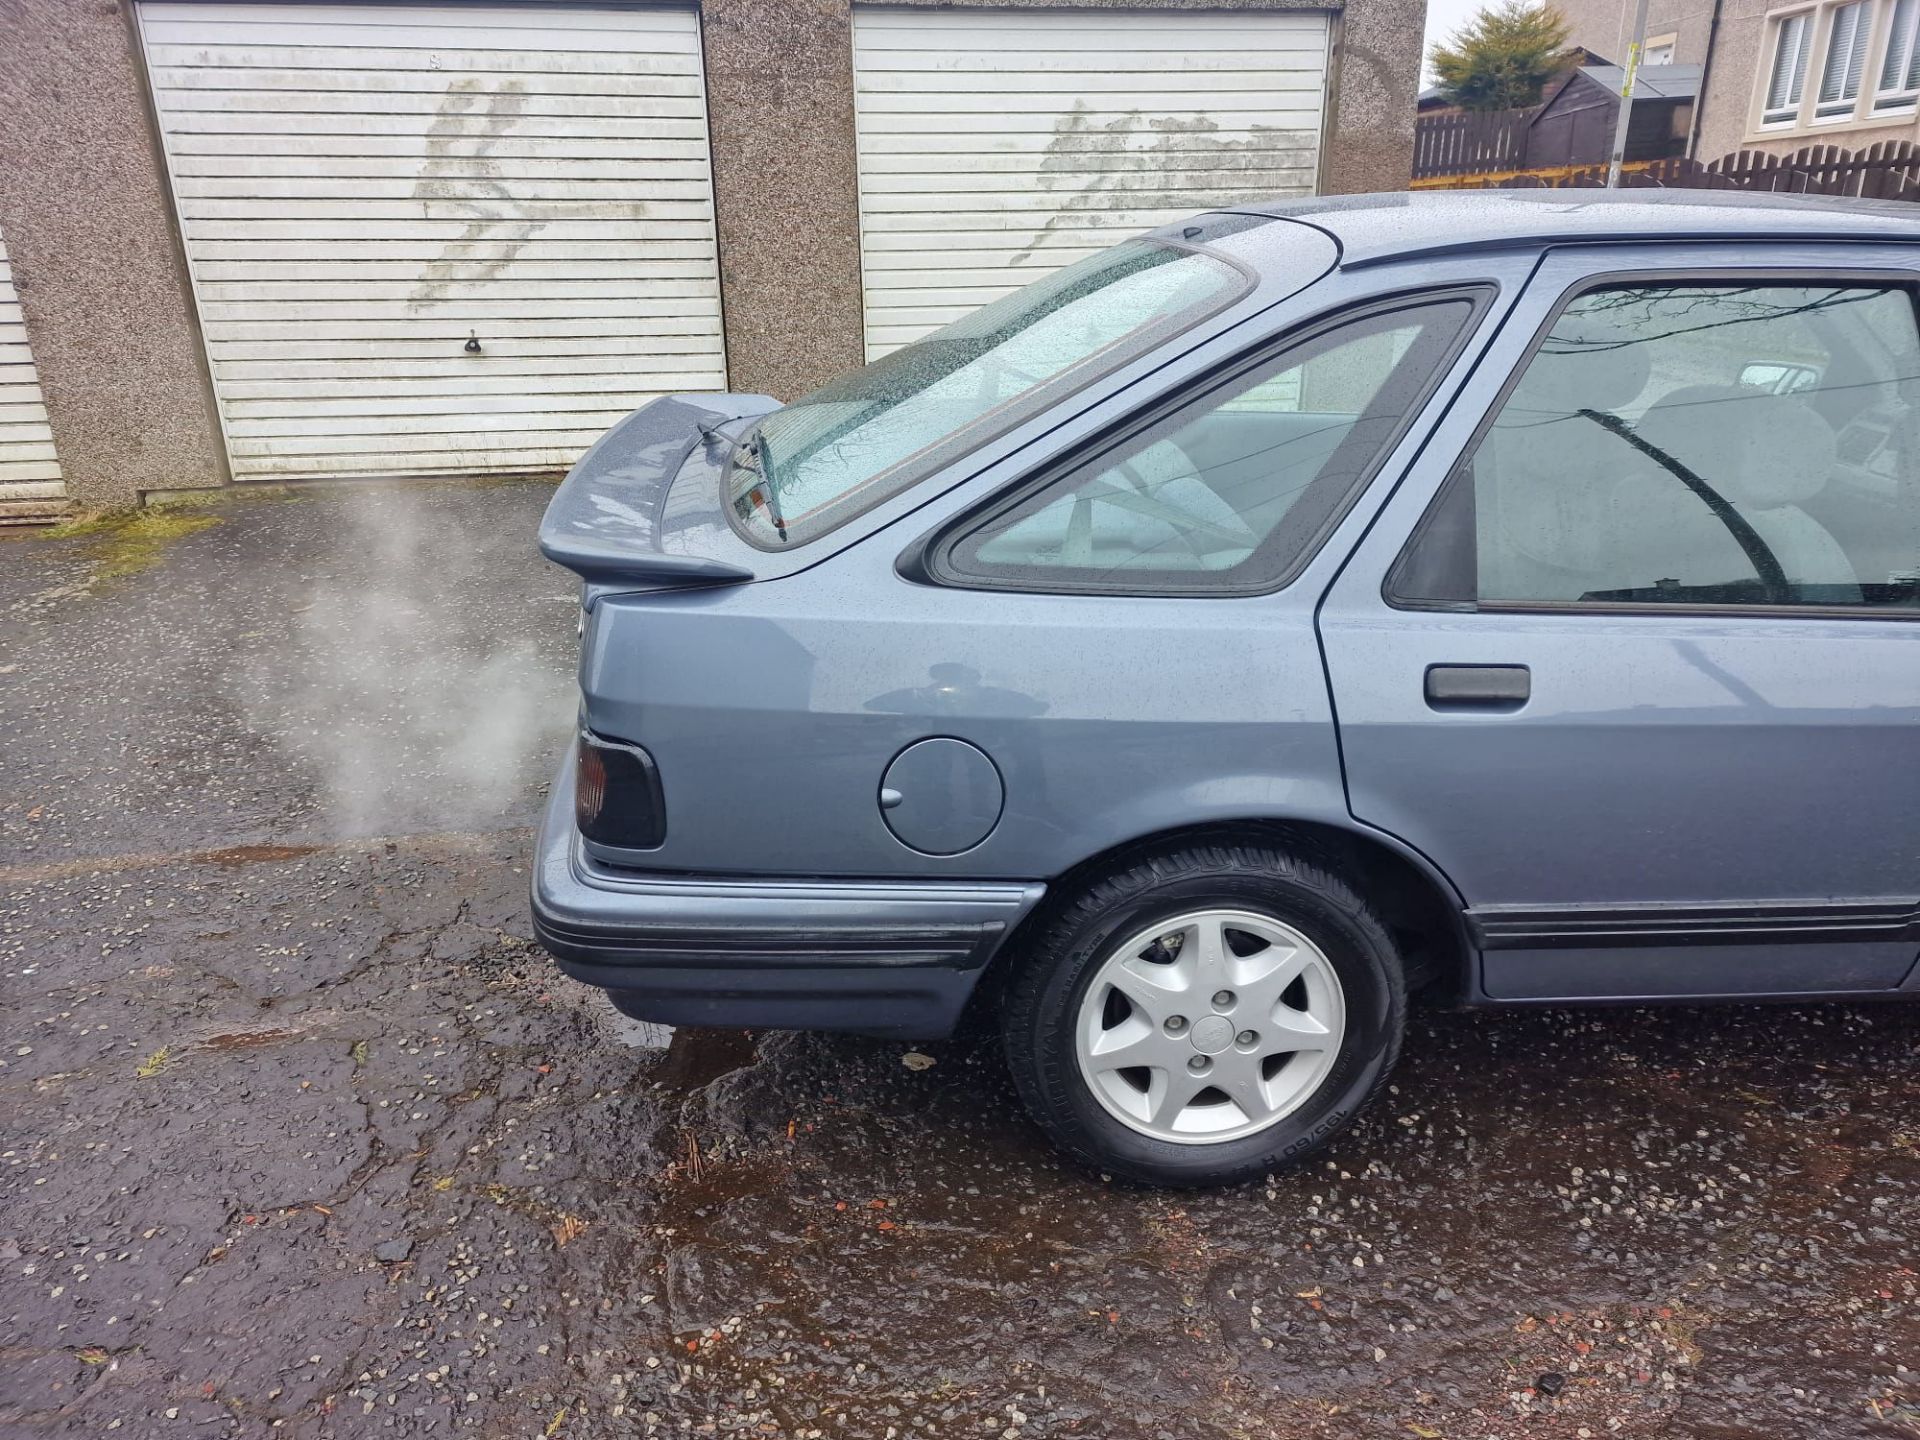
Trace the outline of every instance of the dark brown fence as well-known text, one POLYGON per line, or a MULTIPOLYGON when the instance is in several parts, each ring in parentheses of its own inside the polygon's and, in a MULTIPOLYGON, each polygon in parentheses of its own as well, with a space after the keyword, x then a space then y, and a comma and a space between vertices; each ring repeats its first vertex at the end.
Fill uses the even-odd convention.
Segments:
POLYGON ((1416 119, 1413 173, 1414 178, 1474 174, 1524 168, 1529 127, 1538 110, 1528 109, 1421 116, 1416 119))
MULTIPOLYGON (((1709 163, 1677 158, 1644 163, 1622 174, 1622 188, 1699 188, 1797 193, 1920 201, 1920 146, 1910 141, 1886 141, 1852 153, 1835 146, 1813 146, 1785 156, 1752 151, 1736 152, 1709 163)), ((1546 172, 1490 177, 1462 176, 1444 188, 1597 188, 1605 186, 1607 166, 1586 166, 1546 172)))

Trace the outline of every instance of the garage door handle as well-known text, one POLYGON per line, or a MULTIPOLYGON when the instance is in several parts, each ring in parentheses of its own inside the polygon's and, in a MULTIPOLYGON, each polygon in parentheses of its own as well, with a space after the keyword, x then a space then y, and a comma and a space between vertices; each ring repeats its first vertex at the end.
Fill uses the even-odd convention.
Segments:
POLYGON ((1530 670, 1524 665, 1431 665, 1425 671, 1425 697, 1429 707, 1438 710, 1469 709, 1504 711, 1518 710, 1530 699, 1530 670))

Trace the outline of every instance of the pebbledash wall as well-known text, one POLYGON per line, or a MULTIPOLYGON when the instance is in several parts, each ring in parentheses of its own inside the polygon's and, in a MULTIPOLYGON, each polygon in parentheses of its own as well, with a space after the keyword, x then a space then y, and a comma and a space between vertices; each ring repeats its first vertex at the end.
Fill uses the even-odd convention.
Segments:
POLYGON ((1351 0, 1341 9, 1245 0, 1058 0, 1045 7, 992 0, 705 0, 695 5, 278 0, 0 0, 0 232, 26 342, 1 348, 0 469, 28 477, 0 502, 18 513, 57 495, 89 508, 241 480, 558 470, 614 417, 656 393, 708 387, 794 396, 1117 236, 1202 208, 1270 194, 1404 189, 1408 180, 1424 0, 1351 0))

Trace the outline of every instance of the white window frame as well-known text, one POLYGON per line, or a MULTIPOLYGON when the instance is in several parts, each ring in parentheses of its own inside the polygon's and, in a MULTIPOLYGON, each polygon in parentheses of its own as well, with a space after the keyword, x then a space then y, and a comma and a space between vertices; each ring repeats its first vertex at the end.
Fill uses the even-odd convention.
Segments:
POLYGON ((1895 0, 1888 14, 1885 40, 1880 48, 1881 62, 1874 69, 1875 82, 1872 98, 1872 114, 1878 117, 1913 113, 1920 105, 1920 0, 1895 0), (1890 69, 1898 83, 1888 85, 1890 69))
POLYGON ((1813 69, 1812 40, 1817 28, 1818 10, 1803 9, 1768 17, 1767 63, 1759 69, 1760 101, 1759 129, 1794 128, 1801 124, 1801 117, 1808 92, 1807 81, 1813 69), (1795 65, 1797 76, 1790 78, 1780 104, 1772 103, 1783 50, 1791 41, 1799 53, 1795 65))
POLYGON ((1678 37, 1677 32, 1668 32, 1664 34, 1648 38, 1642 50, 1641 64, 1647 66, 1674 64, 1678 37), (1666 51, 1664 58, 1654 59, 1656 51, 1666 51))
POLYGON ((1861 96, 1865 86, 1876 18, 1874 0, 1844 0, 1823 10, 1823 38, 1819 76, 1813 99, 1812 124, 1847 123, 1857 118, 1861 96))
POLYGON ((1920 0, 1893 0, 1823 0, 1819 3, 1784 6, 1767 14, 1763 62, 1758 66, 1748 128, 1749 141, 1817 134, 1835 129, 1907 125, 1920 106, 1920 0), (1770 104, 1783 46, 1791 43, 1800 53, 1797 96, 1791 84, 1781 104, 1770 104), (1831 85, 1830 61, 1841 65, 1838 89, 1831 85), (1836 39, 1849 46, 1847 57, 1835 53, 1836 39), (1844 94, 1849 71, 1854 70, 1853 94, 1844 94))

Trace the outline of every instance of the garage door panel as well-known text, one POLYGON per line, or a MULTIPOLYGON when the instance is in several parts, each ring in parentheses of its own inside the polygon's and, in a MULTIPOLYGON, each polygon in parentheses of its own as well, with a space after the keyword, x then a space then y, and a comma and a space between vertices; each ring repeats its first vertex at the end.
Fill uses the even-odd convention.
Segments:
MULTIPOLYGON (((1044 136, 1035 135, 1017 146, 998 144, 987 150, 963 148, 975 137, 954 136, 952 149, 932 148, 871 154, 863 171, 862 188, 871 192, 905 188, 912 182, 928 183, 927 171, 935 164, 949 163, 952 155, 966 155, 966 170, 950 173, 945 179, 971 187, 1004 185, 1003 176, 1036 177, 1055 172, 1062 156, 1073 155, 1075 171, 1133 173, 1139 166, 1137 155, 1145 151, 1170 166, 1207 163, 1217 152, 1214 145, 1159 146, 1141 143, 1118 149, 1105 144, 1049 145, 1044 136)), ((1236 153, 1263 162, 1293 163, 1309 167, 1318 161, 1315 147, 1290 144, 1267 147, 1250 146, 1236 153)))
MULTIPOLYGON (((256 234, 263 211, 277 221, 321 220, 360 221, 419 221, 424 207, 422 199, 369 199, 355 202, 350 195, 309 198, 271 197, 271 205, 251 196, 182 197, 177 204, 183 220, 232 220, 256 234)), ((646 201, 590 199, 535 210, 525 216, 508 207, 497 214, 477 217, 497 219, 503 225, 533 221, 545 227, 544 215, 563 215, 568 223, 583 224, 599 221, 629 226, 642 221, 673 221, 711 224, 712 201, 646 201)), ((430 197, 450 212, 463 202, 455 198, 430 197)), ((470 212, 457 222, 456 228, 475 218, 470 212)))
MULTIPOLYGON (((1016 59, 1023 73, 1112 73, 1116 58, 1122 60, 1139 49, 1139 32, 1121 30, 1098 42, 1077 36, 1068 45, 1053 52, 1037 49, 1026 39, 996 47, 971 38, 964 49, 885 47, 887 74, 950 71, 988 75, 1003 71, 1009 58, 1016 59)), ((1307 63, 1317 63, 1322 46, 1310 32, 1254 32, 1240 43, 1228 43, 1211 28, 1199 32, 1188 28, 1177 45, 1164 49, 1158 66, 1160 73, 1242 68, 1262 70, 1293 57, 1307 63)), ((868 35, 862 42, 868 50, 878 50, 868 35)))
MULTIPOLYGON (((434 69, 355 72, 342 69, 191 68, 165 65, 153 71, 154 86, 167 98, 238 91, 283 101, 284 108, 300 108, 285 101, 309 94, 428 95, 441 102, 449 95, 449 73, 434 69)), ((668 113, 682 113, 700 102, 699 82, 677 77, 520 70, 470 72, 464 87, 451 92, 459 107, 448 106, 450 114, 472 109, 471 97, 491 94, 516 99, 529 92, 551 97, 579 97, 651 100, 675 107, 668 113)))
MULTIPOLYGON (((276 122, 277 134, 255 134, 257 121, 238 122, 239 132, 207 129, 175 133, 170 148, 183 173, 208 173, 195 170, 216 157, 234 163, 282 162, 323 156, 374 162, 390 158, 418 161, 427 153, 427 143, 416 123, 401 117, 359 117, 364 120, 381 119, 395 127, 393 133, 378 133, 366 128, 330 132, 291 123, 300 120, 327 120, 331 117, 284 115, 276 122)), ((510 136, 490 138, 487 153, 499 162, 631 161, 635 156, 635 140, 644 140, 649 165, 692 164, 705 171, 708 154, 699 138, 663 139, 643 122, 630 134, 608 138, 580 137, 578 123, 542 121, 539 134, 529 122, 520 121, 510 136)), ((593 127, 602 137, 612 121, 593 127)))
MULTIPOLYGON (((330 353, 382 355, 404 348, 422 348, 444 355, 459 351, 471 327, 453 321, 384 319, 377 323, 355 320, 307 321, 294 335, 284 320, 230 321, 222 340, 236 346, 236 353, 252 357, 318 355, 330 353)), ((594 340, 643 340, 690 335, 705 339, 708 333, 682 316, 618 316, 535 320, 497 318, 489 322, 483 353, 503 362, 521 354, 536 355, 594 340)))
MULTIPOLYGON (((328 241, 324 255, 334 254, 332 243, 445 242, 464 237, 468 222, 447 217, 424 218, 417 205, 407 218, 384 220, 351 215, 339 221, 304 221, 287 218, 259 219, 243 215, 220 228, 217 245, 265 241, 328 241)), ((570 209, 568 219, 546 222, 527 238, 525 249, 533 252, 536 246, 576 240, 631 247, 671 241, 679 246, 696 245, 710 254, 714 232, 711 215, 669 219, 651 214, 634 218, 629 210, 618 215, 581 214, 570 209)))
MULTIPOLYGON (((616 201, 647 208, 629 210, 636 217, 657 205, 702 205, 711 190, 698 182, 662 179, 633 179, 612 175, 600 181, 504 176, 489 166, 483 180, 444 175, 438 162, 428 162, 425 177, 382 179, 348 177, 337 179, 302 175, 239 177, 176 175, 175 187, 183 202, 199 199, 290 200, 335 200, 353 203, 395 201, 419 207, 439 204, 472 207, 489 203, 502 207, 549 201, 607 203, 616 201)), ((532 208, 527 218, 539 219, 544 211, 532 208)), ((514 213, 502 208, 503 220, 514 213)))
MULTIPOLYGON (((439 258, 444 242, 458 232, 448 226, 433 233, 430 238, 336 239, 321 258, 314 258, 310 232, 300 241, 266 237, 204 242, 200 250, 202 272, 221 266, 261 265, 301 276, 380 265, 416 266, 439 258)), ((632 239, 583 240, 551 239, 538 235, 529 239, 515 257, 516 266, 585 266, 611 261, 627 266, 701 274, 711 251, 711 241, 651 239, 644 246, 632 239)))
POLYGON ((862 11, 860 43, 867 48, 928 49, 945 40, 974 49, 1029 53, 1038 46, 1045 50, 1100 45, 1136 54, 1143 48, 1201 48, 1220 44, 1272 42, 1277 32, 1267 24, 1267 14, 1214 12, 1199 19, 1207 28, 1197 34, 1194 10, 1079 11, 1064 8, 1020 10, 1017 30, 1009 26, 1005 9, 956 11, 942 17, 938 33, 923 28, 924 12, 908 7, 872 7, 862 11))
MULTIPOLYGON (((698 59, 686 54, 651 54, 628 51, 623 37, 611 36, 605 52, 567 51, 563 63, 547 48, 552 37, 537 31, 500 31, 499 36, 519 34, 519 44, 502 42, 487 48, 450 48, 432 43, 429 32, 421 31, 414 45, 390 43, 396 38, 373 29, 362 31, 369 43, 341 47, 319 43, 276 44, 254 39, 245 44, 229 44, 212 51, 202 45, 168 43, 149 28, 146 47, 149 63, 159 74, 210 77, 233 71, 308 73, 348 70, 370 72, 456 73, 465 76, 514 75, 546 76, 568 80, 581 75, 619 76, 639 83, 652 76, 672 77, 678 82, 669 93, 681 93, 686 83, 699 84, 698 59)), ((252 37, 260 27, 248 26, 252 37)))
MULTIPOLYGON (((165 106, 169 127, 177 116, 187 125, 206 115, 278 114, 283 113, 327 117, 351 115, 406 117, 437 114, 446 104, 446 91, 372 91, 345 93, 334 90, 274 93, 216 89, 168 90, 156 86, 156 100, 165 106)), ((524 119, 657 119, 669 123, 665 133, 705 138, 704 118, 690 117, 690 107, 684 99, 570 94, 545 94, 528 92, 515 102, 514 113, 524 119)))
MULTIPOLYGON (((695 369, 706 371, 719 367, 723 350, 717 337, 649 334, 645 325, 636 325, 630 333, 606 337, 551 337, 519 341, 510 356, 497 358, 483 377, 510 384, 525 376, 610 376, 616 384, 632 377, 678 378, 695 369)), ((371 384, 402 378, 449 380, 473 375, 464 358, 447 359, 443 339, 393 340, 373 342, 315 340, 296 347, 270 341, 233 345, 228 372, 234 382, 350 380, 371 384)))
POLYGON ((1311 193, 1317 173, 1328 39, 1324 13, 873 8, 856 5, 853 25, 867 353, 870 359, 1130 233, 1203 210, 1278 195, 1311 193))
POLYGON ((26 327, 15 289, 12 263, 0 235, 0 504, 18 509, 22 502, 35 502, 30 512, 37 515, 47 508, 46 502, 63 502, 65 489, 26 327))
MULTIPOLYGON (((435 33, 461 36, 468 44, 515 23, 549 33, 593 31, 630 37, 652 33, 675 38, 682 33, 684 16, 674 10, 636 11, 618 15, 604 8, 503 9, 470 4, 414 5, 387 9, 358 4, 300 3, 298 9, 249 7, 248 23, 262 27, 312 26, 315 40, 324 44, 344 24, 363 32, 376 32, 398 26, 427 28, 435 33)), ((234 20, 235 6, 228 0, 178 0, 146 18, 142 29, 167 34, 167 26, 223 25, 234 20)), ((176 36, 203 33, 191 29, 171 32, 176 36)))
MULTIPOLYGON (((1242 66, 1158 68, 1151 80, 1161 88, 1143 91, 1138 73, 1042 70, 1013 72, 948 68, 866 76, 862 85, 878 110, 889 108, 889 101, 917 97, 964 102, 979 97, 1006 97, 1019 104, 1057 114, 1057 97, 1067 88, 1094 106, 1104 97, 1112 108, 1170 108, 1194 103, 1193 84, 1205 84, 1223 100, 1257 110, 1271 100, 1271 82, 1274 74, 1318 74, 1318 67, 1309 56, 1298 56, 1286 63, 1251 69, 1242 66)), ((962 103, 961 108, 970 112, 976 107, 962 103)))
MULTIPOLYGON (((275 156, 187 154, 176 156, 175 176, 200 180, 219 179, 257 183, 260 170, 269 167, 284 181, 308 178, 331 181, 391 182, 404 187, 395 193, 410 196, 425 163, 435 157, 418 148, 412 155, 369 156, 334 153, 289 153, 275 156)), ((678 158, 612 153, 600 157, 506 156, 487 145, 488 177, 502 181, 565 181, 583 185, 622 182, 664 187, 685 197, 695 193, 684 187, 705 185, 708 171, 704 157, 678 158)))
MULTIPOLYGON (((891 172, 868 175, 863 190, 878 205, 895 196, 907 198, 922 196, 1004 198, 1010 186, 1056 173, 1040 166, 982 165, 934 179, 922 174, 891 172)), ((1127 155, 1092 156, 1074 162, 1074 172, 1090 177, 1109 176, 1130 186, 1129 193, 1145 193, 1155 188, 1185 190, 1196 184, 1209 184, 1218 171, 1220 156, 1211 153, 1185 156, 1156 154, 1149 176, 1153 185, 1136 185, 1141 176, 1138 165, 1127 155)), ((1316 158, 1310 149, 1251 149, 1233 152, 1237 161, 1266 170, 1311 171, 1316 158)), ((1026 199, 1044 206, 1058 201, 1037 187, 1026 199)))
POLYGON ((335 433, 304 435, 230 435, 229 450, 236 459, 252 460, 272 456, 291 462, 303 457, 311 471, 332 474, 343 456, 366 455, 392 457, 387 463, 411 469, 415 456, 459 454, 471 457, 466 469, 483 470, 489 467, 471 460, 495 448, 517 451, 535 447, 580 454, 607 429, 607 424, 582 424, 573 417, 528 417, 529 425, 509 429, 484 421, 458 430, 413 434, 392 434, 376 430, 360 437, 335 433))
MULTIPOLYGON (((450 449, 445 451, 408 453, 404 458, 407 474, 424 477, 469 475, 485 470, 503 473, 535 473, 565 470, 580 453, 571 446, 528 445, 508 448, 495 442, 483 450, 450 449)), ((298 481, 311 478, 318 462, 313 457, 302 455, 281 456, 269 451, 245 457, 251 478, 264 481, 298 481)), ((391 473, 393 458, 385 449, 325 457, 326 473, 338 475, 362 475, 391 473)))
MULTIPOLYGON (((1149 112, 1177 113, 1198 103, 1192 90, 1167 86, 1148 90, 1137 84, 1133 89, 1091 90, 1080 110, 1090 118, 1113 119, 1149 112)), ((974 106, 986 97, 962 86, 946 91, 929 88, 902 91, 883 91, 862 99, 872 114, 924 115, 939 114, 978 115, 974 106)), ((1046 90, 1021 91, 1010 87, 992 94, 997 113, 993 120, 1017 121, 1024 115, 1060 116, 1064 110, 1046 90)), ((1275 114, 1271 96, 1256 90, 1214 90, 1204 108, 1208 116, 1237 114, 1252 117, 1275 114)), ((983 120, 981 128, 1003 128, 998 124, 983 120)), ((1312 113, 1300 106, 1293 114, 1312 113)), ((1308 72, 1297 72, 1303 80, 1308 72)))
MULTIPOLYGON (((360 301, 394 301, 443 316, 464 300, 484 308, 499 302, 490 277, 434 279, 432 296, 424 296, 419 280, 270 280, 266 278, 201 283, 200 290, 209 310, 222 305, 247 305, 257 300, 270 305, 333 305, 343 283, 353 285, 353 296, 360 301)), ((515 287, 515 304, 536 301, 714 300, 720 291, 711 276, 668 278, 658 275, 627 275, 614 271, 597 276, 520 280, 515 287)))
POLYGON ((570 463, 612 421, 657 394, 726 384, 698 24, 692 11, 577 7, 211 4, 153 0, 141 6, 143 36, 229 450, 237 477, 554 468, 570 463))
MULTIPOLYGON (((586 403, 606 394, 620 395, 630 388, 626 366, 620 374, 581 373, 579 365, 543 373, 522 361, 509 373, 491 373, 481 376, 427 373, 395 363, 384 376, 365 377, 357 373, 290 375, 284 374, 229 380, 225 393, 237 412, 251 401, 279 407, 287 413, 304 413, 308 408, 356 396, 381 406, 404 407, 411 401, 429 405, 464 405, 475 397, 503 397, 509 400, 527 394, 543 394, 586 403)), ((668 380, 685 365, 678 356, 672 364, 659 366, 653 373, 668 380)))
MULTIPOLYGON (((458 434, 467 439, 490 433, 531 434, 552 431, 579 432, 604 430, 629 412, 623 407, 607 405, 603 396, 598 406, 579 405, 530 413, 523 408, 491 408, 479 403, 458 414, 458 434)), ((341 436, 335 418, 322 414, 305 416, 255 415, 237 412, 229 418, 235 440, 280 437, 330 450, 350 441, 341 436)), ((441 413, 365 415, 354 431, 357 437, 380 437, 410 443, 421 437, 442 445, 448 432, 448 421, 441 413)))

